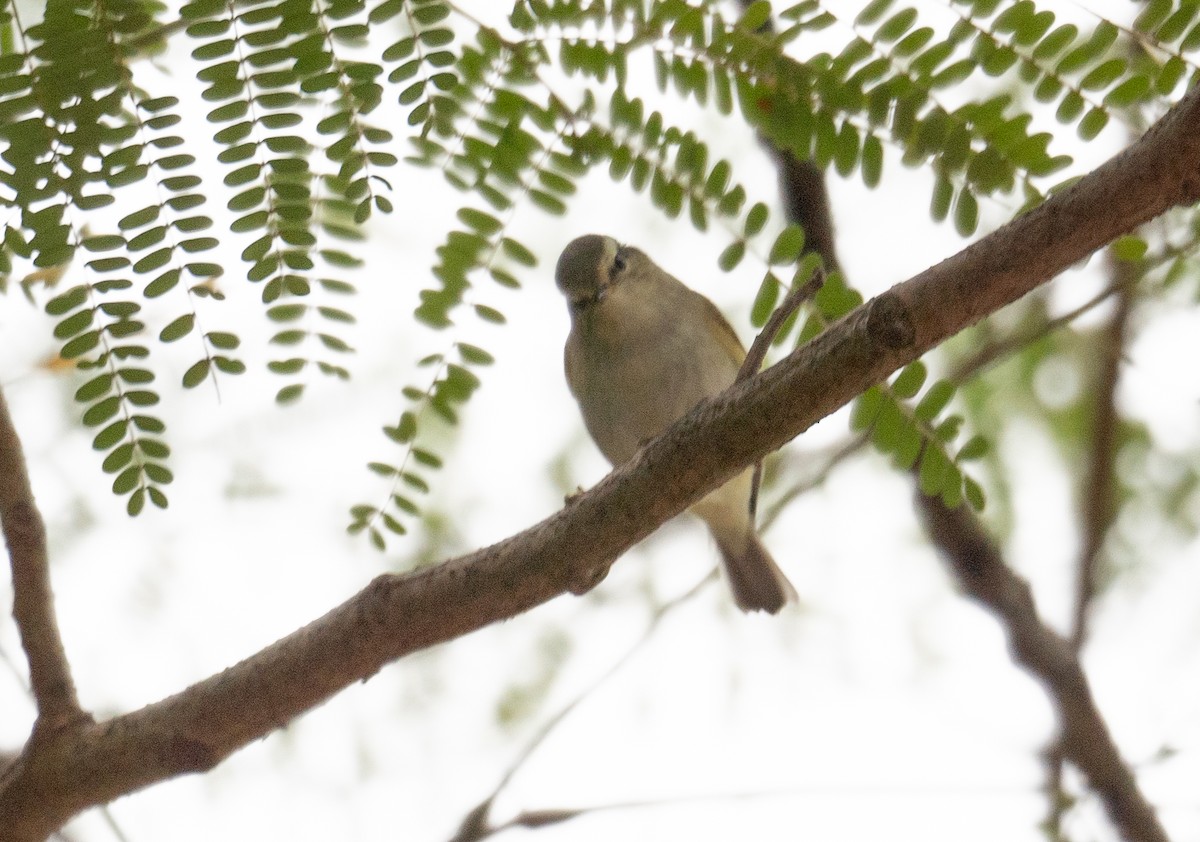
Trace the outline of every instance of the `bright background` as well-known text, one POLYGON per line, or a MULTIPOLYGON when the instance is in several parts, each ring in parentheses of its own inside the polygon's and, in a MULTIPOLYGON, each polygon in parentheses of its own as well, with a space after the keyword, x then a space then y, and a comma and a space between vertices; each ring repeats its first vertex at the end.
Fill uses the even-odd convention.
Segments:
MULTIPOLYGON (((244 658, 352 595, 378 573, 455 555, 499 540, 556 511, 565 492, 600 480, 608 467, 588 441, 560 372, 568 316, 551 278, 557 253, 574 235, 603 232, 644 248, 664 267, 715 300, 749 342, 748 309, 763 268, 751 258, 728 276, 714 268, 725 239, 664 218, 599 171, 588 178, 566 219, 521 210, 513 229, 541 258, 519 293, 482 282, 475 299, 503 309, 510 323, 501 329, 471 321, 441 334, 413 326, 410 313, 461 198, 434 173, 404 168, 396 176, 398 213, 374 219, 358 296, 347 304, 361 321, 346 337, 357 349, 349 385, 315 381, 301 404, 281 410, 270 399, 282 381, 266 373, 259 291, 242 283, 235 249, 226 261, 228 304, 206 311, 213 327, 239 331, 250 373, 187 392, 163 386, 175 474, 170 509, 130 520, 110 492, 71 397, 81 376, 50 369, 52 320, 12 293, 0 305, 0 379, 25 444, 38 500, 50 530, 59 617, 84 704, 101 716, 137 709, 244 658), (345 532, 348 507, 387 493, 363 465, 396 456, 379 430, 405 407, 398 388, 422 377, 412 361, 461 339, 496 355, 457 432, 437 442, 447 461, 429 501, 432 521, 380 554, 345 532)), ((715 583, 659 623, 647 643, 563 721, 520 769, 495 805, 496 823, 525 809, 609 807, 559 826, 507 833, 511 839, 815 839, 1036 840, 1046 807, 1039 753, 1055 734, 1052 714, 1041 688, 1011 664, 998 624, 960 596, 925 542, 911 508, 911 483, 866 450, 789 507, 764 538, 802 595, 801 605, 776 618, 741 616, 715 583)), ((630 552, 598 588, 400 662, 204 775, 172 781, 83 816, 66 829, 73 840, 447 840, 548 719, 635 648, 657 604, 685 592, 712 568, 716 552, 700 524, 682 517, 630 552)), ((1199 545, 1187 536, 1138 531, 1137 520, 1125 525, 1145 554, 1097 604, 1085 662, 1099 706, 1174 839, 1200 836, 1199 545)), ((830 178, 840 254, 850 283, 872 295, 955 252, 966 243, 927 216, 930 179, 891 157, 881 190, 830 178)), ((1019 418, 994 436, 1016 492, 1006 557, 1033 585, 1044 617, 1066 629, 1077 540, 1072 483, 1046 431, 1019 418)), ((1200 420, 1195 310, 1179 306, 1158 316, 1130 349, 1119 393, 1123 410, 1147 422, 1166 453, 1192 453, 1200 420)), ((708 114, 688 115, 756 197, 774 202, 775 174, 746 130, 708 114)), ((34 718, 14 627, 0 624, 0 652, 13 668, 0 679, 0 747, 20 746, 34 718)), ((784 449, 785 464, 800 477, 849 436, 843 411, 784 449)), ((1103 286, 1098 260, 1055 281, 1055 309, 1066 312, 1103 286)), ((1058 140, 1084 171, 1123 143, 1112 128, 1084 150, 1066 130, 1058 140)), ((1087 795, 1065 828, 1076 839, 1115 838, 1087 795)), ((187 48, 158 60, 163 85, 192 84, 187 48)), ((160 361, 160 383, 174 383, 193 350, 168 347, 160 361)), ((1003 221, 1015 208, 984 206, 985 227, 1003 221)), ((1045 399, 1076 387, 1046 373, 1045 399)), ((1101 307, 1081 323, 1099 325, 1108 311, 1101 307)), ((1130 4, 1114 4, 1108 14, 1130 17, 1130 4)), ((198 115, 194 137, 211 135, 198 115)))

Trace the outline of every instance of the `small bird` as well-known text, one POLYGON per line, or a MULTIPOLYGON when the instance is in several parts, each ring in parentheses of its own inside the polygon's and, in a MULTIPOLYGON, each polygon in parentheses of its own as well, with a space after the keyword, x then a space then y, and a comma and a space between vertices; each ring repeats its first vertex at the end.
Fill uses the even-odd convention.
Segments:
MULTIPOLYGON (((590 434, 605 457, 616 467, 630 459, 641 446, 706 398, 718 394, 733 384, 746 353, 737 335, 713 303, 657 266, 644 252, 605 236, 587 234, 568 243, 557 262, 556 284, 567 299, 572 324, 565 350, 566 379, 590 434)), ((724 571, 737 606, 744 611, 777 612, 797 594, 757 536, 750 507, 754 471, 748 469, 692 506, 691 510, 706 523, 720 550, 724 571)))

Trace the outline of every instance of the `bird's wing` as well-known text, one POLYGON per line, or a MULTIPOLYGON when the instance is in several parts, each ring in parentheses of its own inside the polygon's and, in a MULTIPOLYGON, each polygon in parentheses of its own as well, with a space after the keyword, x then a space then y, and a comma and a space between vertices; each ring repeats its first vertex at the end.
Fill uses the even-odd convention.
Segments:
POLYGON ((564 348, 564 367, 567 384, 573 396, 578 398, 580 385, 580 371, 579 348, 577 338, 573 329, 564 348))
POLYGON ((739 368, 746 355, 746 351, 732 326, 717 307, 706 297, 698 293, 694 293, 703 303, 713 317, 714 321, 719 327, 717 334, 717 340, 734 365, 735 370, 739 368))
MULTIPOLYGON (((717 333, 717 339, 721 347, 728 355, 736 370, 740 369, 742 363, 746 356, 746 352, 738 336, 728 321, 716 306, 707 297, 696 293, 710 311, 716 322, 720 327, 717 333)), ((758 492, 758 485, 761 478, 761 471, 754 470, 752 476, 752 485, 748 505, 752 520, 755 512, 758 492)))

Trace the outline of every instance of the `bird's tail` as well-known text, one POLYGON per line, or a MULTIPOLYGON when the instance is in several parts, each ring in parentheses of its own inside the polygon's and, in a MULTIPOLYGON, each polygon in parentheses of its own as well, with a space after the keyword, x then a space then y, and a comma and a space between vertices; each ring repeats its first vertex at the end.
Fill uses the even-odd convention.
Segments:
POLYGON ((743 612, 764 611, 775 615, 786 603, 797 600, 797 592, 752 529, 742 534, 741 540, 730 540, 728 535, 723 536, 713 533, 722 557, 722 566, 736 604, 743 612))

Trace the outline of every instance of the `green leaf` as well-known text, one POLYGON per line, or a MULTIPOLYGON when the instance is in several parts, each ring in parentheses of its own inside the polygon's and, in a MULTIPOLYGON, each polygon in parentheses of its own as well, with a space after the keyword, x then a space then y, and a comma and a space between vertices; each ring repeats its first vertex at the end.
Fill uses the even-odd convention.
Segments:
POLYGON ((918 429, 906 420, 898 428, 896 441, 892 450, 894 464, 899 470, 908 471, 916 464, 925 441, 918 429))
POLYGON ((737 240, 724 249, 718 259, 718 266, 723 271, 728 272, 735 268, 741 261, 745 255, 746 247, 746 242, 743 240, 737 240))
POLYGON ((492 307, 480 304, 476 304, 472 307, 481 320, 496 324, 502 324, 506 323, 506 318, 500 311, 492 307))
POLYGON ((898 398, 907 400, 915 396, 920 390, 925 381, 927 374, 927 370, 924 364, 918 360, 906 366, 891 384, 892 391, 898 398))
POLYGON ((1135 235, 1124 235, 1113 242, 1110 246, 1112 253, 1117 259, 1128 262, 1136 262, 1142 260, 1145 256, 1149 247, 1147 241, 1135 235))
POLYGON ((490 236, 502 229, 502 223, 492 215, 472 208, 463 207, 458 211, 457 216, 466 225, 483 236, 490 236))
POLYGON ((126 319, 132 317, 140 311, 141 307, 138 303, 130 301, 105 301, 98 305, 97 310, 109 316, 120 319, 126 319))
POLYGON ((170 484, 173 480, 173 474, 164 466, 160 464, 152 462, 146 462, 142 468, 147 477, 153 482, 161 484, 170 484))
POLYGON ((144 227, 157 220, 160 213, 160 207, 157 205, 152 205, 130 214, 118 221, 118 227, 122 230, 127 230, 144 227))
POLYGON ((112 486, 113 493, 119 495, 129 493, 137 486, 141 479, 141 468, 135 465, 125 468, 114 480, 112 486))
POLYGON ((1104 62, 1089 72, 1079 83, 1081 90, 1099 90, 1109 86, 1125 72, 1126 66, 1124 59, 1116 58, 1104 62))
POLYGON ((99 343, 99 331, 91 330, 73 338, 63 346, 59 353, 62 358, 68 360, 77 358, 94 349, 99 343))
POLYGON ((886 400, 879 387, 871 387, 854 402, 850 418, 850 429, 855 432, 864 432, 874 425, 886 400))
POLYGON ((495 362, 494 356, 481 348, 467 343, 460 342, 456 344, 460 355, 464 361, 469 364, 480 365, 489 365, 495 362))
POLYGON ((789 264, 797 260, 805 244, 804 230, 796 224, 789 224, 778 236, 771 248, 767 263, 772 265, 789 264))
POLYGON ((413 472, 401 472, 400 477, 403 482, 418 491, 424 493, 428 493, 430 488, 427 482, 419 475, 413 472))
POLYGON ((442 459, 429 451, 415 446, 412 450, 412 455, 415 461, 420 464, 435 469, 440 469, 443 464, 442 459))
MULTIPOLYGON (((1171 94, 1187 71, 1187 64, 1179 56, 1170 56, 1160 69, 1158 77, 1155 81, 1155 92, 1164 95, 1171 94)), ((1200 32, 1200 26, 1198 26, 1195 32, 1200 32)))
POLYGON ((893 0, 873 0, 863 10, 854 21, 856 26, 869 26, 875 23, 883 17, 892 4, 893 0))
POLYGON ((764 327, 775 307, 780 295, 781 285, 777 277, 769 271, 764 277, 751 308, 750 320, 752 325, 757 328, 764 327))
POLYGON ((970 439, 961 447, 956 456, 956 461, 967 461, 981 458, 987 454, 990 448, 989 440, 982 436, 976 435, 970 439))
POLYGON ((147 285, 142 293, 148 298, 154 298, 162 295, 174 288, 180 280, 181 272, 178 268, 172 268, 161 274, 147 285))
POLYGON ((280 389, 276 394, 275 399, 278 404, 287 404, 299 400, 303 393, 305 388, 304 384, 291 384, 280 389))
POLYGON ((95 313, 92 309, 84 309, 74 313, 56 325, 53 332, 54 336, 59 339, 65 339, 76 336, 92 325, 94 321, 95 313))
POLYGON ((409 498, 405 494, 397 493, 392 496, 392 501, 399 510, 410 515, 416 516, 420 514, 420 508, 409 498))
POLYGON ((74 397, 77 402, 86 403, 96 399, 108 393, 111 389, 114 379, 112 373, 105 373, 94 378, 78 388, 74 397))
POLYGON ((283 375, 294 375, 299 373, 308 365, 308 360, 301 358, 291 358, 286 360, 274 360, 267 363, 267 369, 273 373, 283 375))
POLYGON ((150 406, 159 403, 159 397, 156 393, 145 390, 131 390, 123 394, 125 401, 135 406, 150 406))
POLYGON ((942 221, 946 219, 953 204, 954 192, 954 184, 941 173, 938 173, 935 183, 931 204, 930 212, 932 217, 935 221, 942 221))
POLYGON ((961 505, 963 498, 963 476, 956 466, 951 464, 943 481, 941 496, 943 504, 950 509, 956 509, 961 505))
POLYGON ((128 421, 121 419, 109 425, 102 430, 94 437, 92 446, 94 450, 101 451, 108 450, 114 446, 125 437, 128 427, 128 421))
POLYGON ((874 134, 869 134, 863 139, 861 159, 861 168, 863 181, 866 186, 872 188, 877 187, 881 180, 883 164, 883 149, 881 141, 874 134))
POLYGON ((939 380, 932 385, 921 399, 914 411, 915 418, 929 424, 943 411, 953 397, 956 391, 954 385, 947 381, 939 380))
POLYGON ((396 427, 383 427, 384 431, 388 438, 398 444, 403 445, 408 444, 415 436, 417 432, 417 423, 416 416, 411 411, 405 411, 402 415, 396 427))
POLYGON ((1080 123, 1077 130, 1080 138, 1084 140, 1092 140, 1104 129, 1109 120, 1109 113, 1102 108, 1096 107, 1090 110, 1080 123))
POLYGON ((505 237, 501 241, 501 246, 504 254, 518 264, 531 268, 536 267, 537 263, 536 257, 530 250, 520 243, 510 238, 505 237))
POLYGON ((163 328, 159 335, 160 342, 173 342, 189 334, 193 329, 195 321, 195 313, 187 313, 177 318, 163 328))
POLYGON ((918 16, 916 9, 912 8, 907 8, 898 12, 881 25, 876 32, 875 40, 887 43, 898 40, 902 36, 911 28, 916 21, 918 16))
POLYGON ((982 511, 985 506, 985 496, 982 488, 975 480, 968 476, 964 476, 963 490, 967 501, 975 511, 982 511))
POLYGON ((165 432, 165 425, 158 419, 150 416, 140 415, 134 415, 131 419, 138 428, 144 432, 158 434, 165 432))
POLYGON ((761 202, 757 202, 750 210, 747 215, 744 227, 744 234, 747 239, 756 236, 763 228, 768 220, 769 214, 767 206, 761 202))
POLYGON ((111 451, 107 457, 102 461, 102 470, 107 473, 114 473, 124 468, 132 462, 134 450, 134 446, 132 442, 125 442, 111 451))
POLYGON ((211 363, 209 359, 205 358, 198 361, 187 369, 182 378, 182 385, 186 388, 193 388, 203 382, 208 376, 211 367, 211 363))
POLYGON ((746 8, 737 24, 740 28, 749 31, 757 31, 769 22, 772 9, 769 0, 753 0, 746 8))
POLYGON ((82 420, 86 426, 98 426, 112 419, 117 413, 120 407, 120 396, 113 395, 98 402, 85 411, 82 420))
POLYGON ((978 224, 978 206, 977 201, 970 190, 965 187, 958 193, 954 208, 955 214, 954 218, 956 231, 962 236, 968 236, 974 233, 978 224))
POLYGON ((125 238, 120 235, 112 234, 114 235, 93 235, 82 239, 81 244, 85 250, 94 252, 110 250, 124 247, 126 243, 125 238))
POLYGON ((973 73, 977 66, 972 59, 962 59, 950 65, 937 73, 931 78, 929 83, 931 88, 942 88, 953 87, 966 80, 973 73))
POLYGON ((205 334, 205 338, 214 348, 222 350, 233 350, 239 347, 240 341, 236 335, 231 333, 214 331, 210 331, 205 334))
POLYGON ((1172 11, 1172 0, 1151 0, 1145 4, 1143 9, 1135 20, 1133 26, 1137 30, 1141 32, 1152 33, 1163 23, 1172 11))
POLYGON ((952 467, 949 461, 939 447, 927 446, 921 456, 918 477, 918 485, 922 493, 928 496, 933 496, 941 493, 948 474, 952 467))
POLYGON ((1086 102, 1078 92, 1071 90, 1065 95, 1060 103, 1056 113, 1056 118, 1059 122, 1066 123, 1072 122, 1078 118, 1086 106, 1086 102))
POLYGON ((393 466, 378 462, 370 462, 367 466, 369 470, 378 475, 385 478, 393 478, 399 475, 399 470, 393 466))
POLYGON ((49 315, 61 315, 81 307, 87 301, 88 289, 85 285, 78 285, 54 297, 47 302, 45 310, 49 315))
POLYGON ((1149 94, 1151 87, 1151 82, 1149 78, 1143 75, 1137 75, 1128 79, 1110 91, 1104 98, 1104 105, 1117 108, 1127 107, 1143 99, 1149 94))
POLYGON ((154 376, 152 372, 145 369, 125 367, 117 370, 116 375, 124 382, 131 384, 146 384, 154 381, 154 376))

